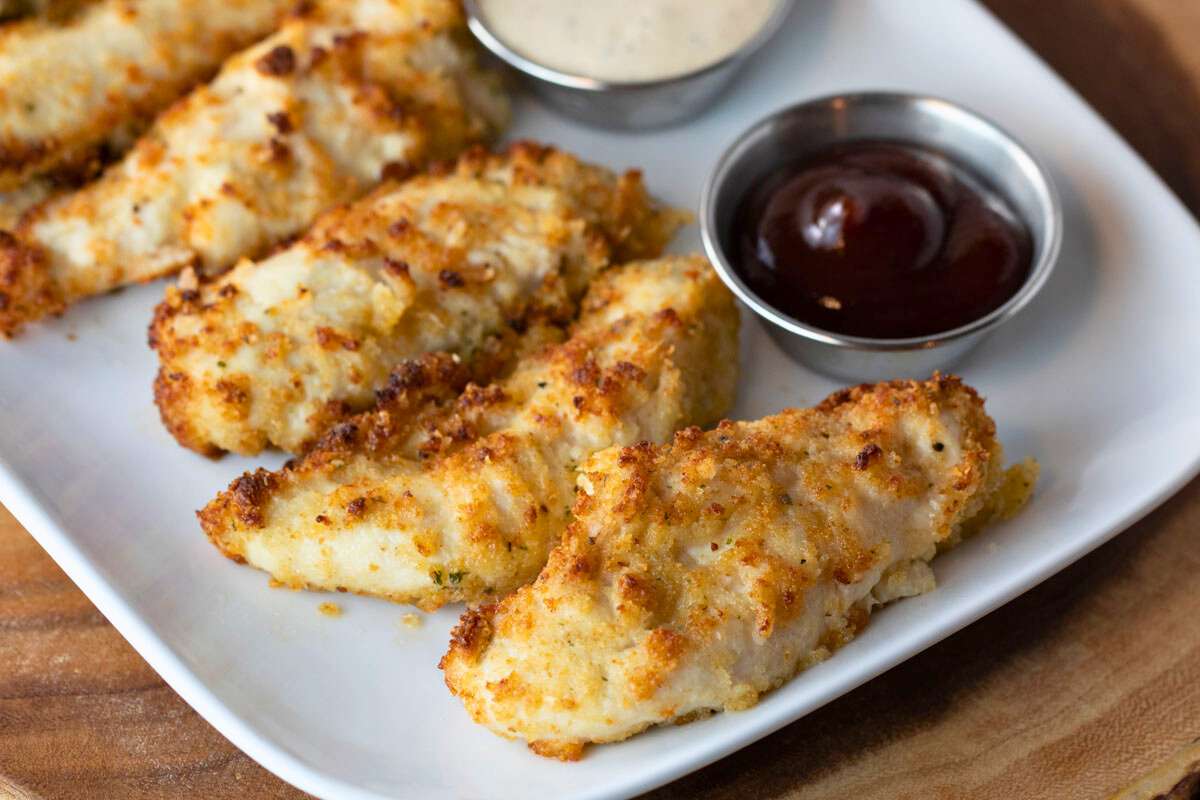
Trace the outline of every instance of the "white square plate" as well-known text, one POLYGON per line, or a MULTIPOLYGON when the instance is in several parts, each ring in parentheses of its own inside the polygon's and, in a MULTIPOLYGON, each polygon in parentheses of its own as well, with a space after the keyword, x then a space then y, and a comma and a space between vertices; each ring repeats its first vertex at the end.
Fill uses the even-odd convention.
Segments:
MULTIPOLYGON (((724 145, 758 117, 794 101, 834 91, 885 88, 938 94, 964 103, 997 120, 1044 157, 1059 183, 1066 206, 1066 235, 1059 267, 1040 298, 960 366, 962 374, 985 394, 1011 458, 1034 454, 1045 468, 1038 493, 1024 514, 936 561, 939 589, 883 610, 856 641, 747 711, 648 733, 620 745, 593 748, 579 764, 552 763, 475 726, 444 688, 436 665, 458 610, 430 614, 419 629, 402 625, 406 607, 339 595, 347 613, 336 620, 317 613, 322 595, 267 590, 265 575, 222 559, 203 537, 191 513, 254 461, 229 458, 214 463, 177 447, 159 424, 149 389, 156 361, 145 345, 145 328, 163 286, 141 287, 92 302, 0 349, 0 498, 172 687, 233 742, 283 778, 323 798, 619 798, 650 789, 706 764, 796 719, 946 636, 1049 576, 1129 525, 1185 483, 1200 467, 1200 233, 1183 208, 1129 148, 1077 96, 981 8, 964 0, 802 0, 788 25, 721 102, 692 124, 644 135, 589 130, 525 102, 512 135, 543 139, 615 167, 642 166, 654 191, 669 202, 693 208, 702 182, 724 145)), ((757 417, 791 404, 814 403, 835 386, 785 360, 753 319, 745 319, 740 417, 757 417)), ((694 229, 681 238, 677 250, 699 249, 694 229)))

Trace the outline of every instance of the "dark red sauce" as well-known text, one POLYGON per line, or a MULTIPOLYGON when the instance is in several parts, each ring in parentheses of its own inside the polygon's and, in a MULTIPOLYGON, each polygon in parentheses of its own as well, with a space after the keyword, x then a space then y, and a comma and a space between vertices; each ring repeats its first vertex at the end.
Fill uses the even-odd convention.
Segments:
POLYGON ((859 142, 833 147, 776 172, 743 198, 735 221, 740 275, 763 300, 798 320, 832 332, 875 338, 907 338, 945 332, 980 318, 1012 298, 1027 278, 1033 258, 1030 232, 1005 199, 960 166, 934 151, 884 142, 859 142))

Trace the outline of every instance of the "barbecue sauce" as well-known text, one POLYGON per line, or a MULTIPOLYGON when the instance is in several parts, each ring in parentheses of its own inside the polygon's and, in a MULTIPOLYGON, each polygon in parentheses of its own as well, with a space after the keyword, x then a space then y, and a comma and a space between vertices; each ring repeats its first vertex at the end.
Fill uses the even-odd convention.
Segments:
POLYGON ((983 317, 1014 295, 1026 280, 1032 265, 1032 241, 1028 229, 1005 199, 953 161, 931 150, 884 142, 858 142, 832 147, 776 172, 744 197, 735 220, 740 275, 761 298, 790 317, 828 331, 862 337, 895 339, 924 336, 948 331, 983 317))

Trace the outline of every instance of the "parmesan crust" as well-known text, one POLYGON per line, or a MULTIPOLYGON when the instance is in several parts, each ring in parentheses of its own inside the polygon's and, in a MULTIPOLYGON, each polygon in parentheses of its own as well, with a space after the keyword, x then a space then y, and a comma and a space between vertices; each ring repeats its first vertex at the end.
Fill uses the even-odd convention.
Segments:
POLYGON ((72 301, 192 266, 207 275, 222 272, 241 256, 254 257, 306 228, 322 210, 357 198, 382 178, 401 175, 426 162, 452 157, 471 143, 490 138, 506 120, 508 106, 495 78, 477 68, 459 6, 451 0, 327 0, 310 4, 268 38, 230 58, 212 82, 192 92, 162 115, 126 157, 85 188, 53 199, 25 215, 15 234, 17 246, 0 251, 0 334, 12 335, 26 322, 63 310, 72 301))
POLYGON ((445 603, 502 596, 536 576, 568 520, 577 465, 599 449, 645 440, 664 441, 681 426, 712 423, 731 408, 736 377, 737 313, 732 298, 703 259, 692 257, 629 264, 607 272, 591 286, 569 340, 523 358, 509 377, 486 387, 470 385, 460 395, 454 391, 456 364, 446 356, 430 356, 399 369, 376 410, 335 427, 311 453, 282 471, 246 473, 198 514, 206 534, 225 555, 263 569, 283 585, 371 594, 432 609, 445 603))
POLYGON ((679 213, 658 208, 646 193, 636 172, 618 176, 553 149, 521 142, 499 156, 476 150, 452 165, 402 183, 385 185, 358 203, 326 215, 301 241, 262 261, 246 261, 217 281, 169 290, 149 333, 162 361, 155 393, 165 424, 182 444, 210 455, 226 450, 255 454, 269 443, 297 453, 341 418, 369 407, 395 365, 437 350, 458 355, 478 382, 490 379, 486 366, 503 363, 485 357, 535 320, 563 324, 573 318, 587 284, 613 259, 658 255, 677 225, 679 213))
POLYGON ((864 627, 873 606, 934 588, 934 575, 927 563, 942 547, 993 518, 1010 514, 1027 496, 1037 472, 1028 463, 1007 474, 1001 467, 1001 450, 979 397, 955 378, 935 376, 931 381, 887 383, 841 391, 813 409, 792 410, 754 422, 722 422, 714 431, 684 430, 670 444, 615 447, 596 454, 581 470, 574 519, 536 581, 494 605, 470 609, 462 618, 441 666, 448 686, 475 720, 504 737, 525 739, 536 753, 566 759, 579 758, 586 743, 620 741, 653 725, 685 721, 717 711, 744 709, 806 667, 827 657, 864 627))

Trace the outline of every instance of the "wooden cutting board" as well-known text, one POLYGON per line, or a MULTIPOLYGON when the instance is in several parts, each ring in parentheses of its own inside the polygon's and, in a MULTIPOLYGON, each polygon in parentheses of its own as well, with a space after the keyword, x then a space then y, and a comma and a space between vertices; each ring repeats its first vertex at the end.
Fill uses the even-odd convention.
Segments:
MULTIPOLYGON (((747 798, 977 798, 1104 798, 1200 798, 1200 534, 1200 484, 1198 480, 1137 526, 1036 589, 939 645, 766 739, 653 794, 655 800, 747 798)), ((131 800, 135 798, 306 798, 258 767, 189 709, 134 652, 13 519, 0 509, 0 798, 131 800)), ((991 8, 1085 96, 1143 154, 1195 213, 1200 209, 1200 1, 1187 0, 986 0, 991 8)))

